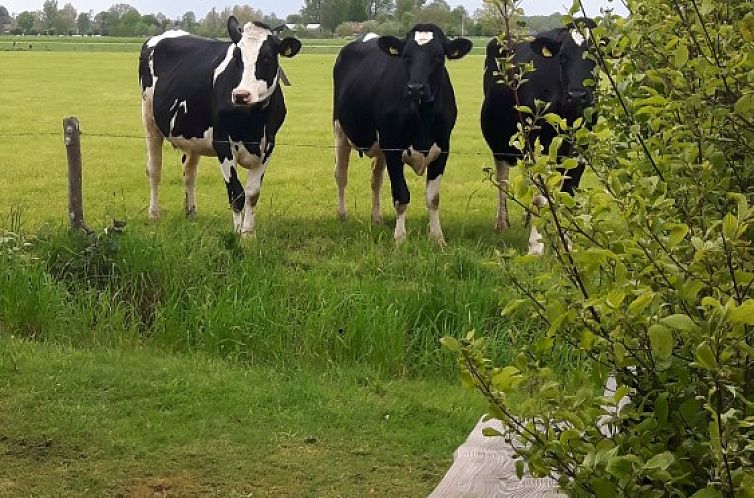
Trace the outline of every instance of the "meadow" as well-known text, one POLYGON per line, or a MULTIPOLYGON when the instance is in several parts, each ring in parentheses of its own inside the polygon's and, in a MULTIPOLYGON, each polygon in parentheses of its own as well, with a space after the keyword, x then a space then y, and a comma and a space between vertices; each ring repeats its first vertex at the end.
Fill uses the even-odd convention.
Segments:
MULTIPOLYGON (((29 243, 22 258, 0 257, 0 496, 79 496, 95 493, 112 496, 194 496, 426 496, 446 470, 453 451, 482 412, 481 401, 457 385, 454 359, 438 345, 444 335, 460 336, 473 329, 489 337, 491 357, 504 361, 516 353, 516 346, 539 334, 525 316, 500 317, 500 311, 514 294, 501 274, 498 251, 527 244, 522 211, 511 208, 512 230, 503 235, 492 232, 497 193, 483 170, 492 164, 478 127, 483 59, 478 52, 448 65, 460 107, 441 195, 440 214, 448 246, 441 249, 428 240, 423 179, 406 170, 413 201, 407 215, 408 240, 397 248, 392 237, 393 216, 387 184, 383 192, 384 225, 370 223, 369 160, 352 157, 347 195, 349 215, 345 222, 337 221, 331 126, 331 70, 336 50, 304 49, 298 57, 282 62, 293 86, 284 90, 289 113, 262 188, 255 241, 243 247, 232 233, 224 185, 214 160, 202 159, 197 191, 198 219, 185 220, 179 153, 166 145, 161 190, 162 220, 147 221, 148 188, 136 66, 139 43, 127 40, 84 50, 0 51, 0 227, 15 234, 9 244, 29 243), (66 167, 61 125, 64 116, 77 116, 81 121, 86 223, 100 235, 95 239, 66 233, 66 167), (126 222, 125 233, 103 232, 115 220, 126 222)), ((563 366, 574 360, 566 351, 554 359, 563 366)))

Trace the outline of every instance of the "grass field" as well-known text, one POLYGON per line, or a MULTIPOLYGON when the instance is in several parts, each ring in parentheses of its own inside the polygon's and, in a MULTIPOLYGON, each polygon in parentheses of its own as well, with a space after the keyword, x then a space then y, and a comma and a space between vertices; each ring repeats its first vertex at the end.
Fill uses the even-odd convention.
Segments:
MULTIPOLYGON (((491 162, 478 128, 483 58, 475 54, 449 65, 459 105, 459 121, 453 134, 451 158, 443 180, 440 211, 448 247, 442 250, 428 241, 422 179, 406 170, 413 201, 408 213, 406 244, 394 246, 388 187, 383 190, 385 225, 370 224, 369 161, 353 156, 348 193, 349 218, 342 224, 336 218, 331 121, 331 70, 335 55, 306 50, 301 55, 283 64, 293 86, 284 90, 289 112, 263 186, 257 217, 258 235, 250 247, 242 247, 232 233, 224 185, 215 162, 203 158, 198 183, 198 220, 184 220, 179 153, 166 146, 161 196, 163 218, 158 224, 146 221, 148 191, 136 69, 138 48, 123 53, 121 44, 84 51, 0 52, 0 217, 0 227, 23 233, 32 244, 27 262, 0 257, 0 496, 156 496, 173 481, 174 496, 363 496, 425 496, 444 472, 454 446, 463 439, 482 409, 472 394, 456 388, 454 359, 439 348, 439 338, 476 329, 490 338, 491 356, 504 361, 535 333, 524 316, 502 319, 499 312, 512 294, 497 264, 496 251, 510 246, 523 249, 526 241, 521 212, 512 208, 513 229, 503 236, 493 233, 496 193, 482 172, 491 162), (125 235, 102 237, 96 242, 65 234, 66 188, 62 117, 78 116, 82 127, 86 220, 99 231, 116 219, 128 222, 125 235)), ((562 351, 556 361, 568 365, 574 358, 562 351)))

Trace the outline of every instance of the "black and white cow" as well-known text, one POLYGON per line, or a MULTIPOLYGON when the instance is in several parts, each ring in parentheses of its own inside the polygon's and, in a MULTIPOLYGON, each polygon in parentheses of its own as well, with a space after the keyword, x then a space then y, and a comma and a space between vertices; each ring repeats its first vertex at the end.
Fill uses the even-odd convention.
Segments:
POLYGON ((346 215, 345 192, 351 148, 372 157, 372 220, 377 223, 381 222, 380 194, 385 168, 389 175, 393 200, 397 216, 394 237, 398 243, 406 237, 405 219, 410 197, 403 170, 404 163, 410 165, 419 176, 427 172, 426 198, 430 221, 430 236, 442 245, 444 241, 438 213, 440 182, 448 159, 451 133, 456 121, 457 110, 453 88, 445 64, 445 59, 460 59, 472 49, 472 42, 462 38, 449 40, 440 28, 431 24, 419 24, 410 30, 405 39, 370 34, 345 46, 340 52, 334 67, 334 123, 336 158, 335 175, 338 191, 338 213, 342 220, 346 215))
POLYGON ((185 214, 190 217, 196 214, 195 185, 200 156, 217 156, 226 186, 233 217, 233 226, 236 233, 249 234, 254 233, 254 214, 264 174, 274 147, 276 133, 282 125, 286 114, 284 99, 279 83, 281 73, 277 56, 293 57, 300 51, 301 43, 293 38, 279 39, 268 26, 257 22, 248 23, 241 29, 235 17, 230 16, 228 30, 232 43, 194 36, 182 31, 170 31, 150 39, 142 47, 139 66, 139 75, 142 93, 142 116, 147 136, 147 172, 151 190, 149 217, 155 219, 160 217, 158 194, 162 162, 162 144, 164 139, 183 152, 183 173, 185 192, 185 214), (244 188, 239 180, 237 169, 239 165, 249 170, 244 188))
MULTIPOLYGON (((584 85, 585 80, 594 78, 595 62, 586 57, 590 42, 589 32, 595 25, 591 19, 580 19, 570 26, 537 34, 531 42, 520 43, 515 46, 514 64, 534 63, 534 70, 523 77, 527 80, 517 91, 520 104, 534 109, 535 99, 551 103, 549 111, 558 114, 571 124, 578 118, 583 116, 585 109, 594 105, 593 89, 584 85)), ((499 60, 506 53, 495 38, 487 44, 484 74, 484 100, 481 112, 481 126, 484 137, 492 152, 495 161, 497 183, 504 184, 508 181, 509 168, 520 156, 520 151, 510 144, 510 139, 517 131, 519 116, 514 107, 516 103, 512 89, 504 83, 499 60)), ((577 167, 568 171, 560 190, 571 194, 578 185, 585 165, 580 161, 577 167)), ((496 226, 496 230, 505 230, 509 226, 505 192, 500 189, 496 226)), ((538 137, 546 151, 556 133, 552 126, 539 122, 540 129, 532 134, 532 140, 538 137)), ((537 231, 533 226, 529 238, 529 253, 542 254, 544 247, 537 231)), ((574 155, 574 147, 566 141, 558 153, 562 156, 574 155)), ((535 205, 541 206, 546 201, 540 196, 535 201, 535 205)), ((586 126, 592 126, 594 113, 586 126)))

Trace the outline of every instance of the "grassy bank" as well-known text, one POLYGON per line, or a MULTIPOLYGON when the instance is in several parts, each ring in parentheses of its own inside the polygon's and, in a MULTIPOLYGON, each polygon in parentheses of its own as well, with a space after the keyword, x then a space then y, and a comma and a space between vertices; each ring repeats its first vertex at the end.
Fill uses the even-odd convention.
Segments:
POLYGON ((427 496, 449 464, 451 453, 483 409, 471 392, 430 381, 387 380, 359 370, 333 369, 323 372, 290 364, 284 369, 244 368, 202 355, 157 355, 148 351, 84 351, 29 343, 0 336, 0 497, 61 497, 100 496, 138 498, 167 496, 184 497, 282 497, 427 496))

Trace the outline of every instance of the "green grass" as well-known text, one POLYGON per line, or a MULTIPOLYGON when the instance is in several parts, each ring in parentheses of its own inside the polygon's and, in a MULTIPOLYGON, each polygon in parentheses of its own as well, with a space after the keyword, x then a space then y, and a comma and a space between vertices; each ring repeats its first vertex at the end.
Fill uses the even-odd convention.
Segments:
POLYGON ((454 447, 459 444, 483 408, 468 391, 431 381, 381 379, 361 370, 316 371, 293 364, 286 369, 244 368, 201 355, 156 355, 152 352, 89 351, 27 343, 0 337, 0 497, 65 497, 90 496, 147 497, 346 497, 365 496, 410 497, 427 496, 447 467, 454 447))
MULTIPOLYGON (((502 318, 499 312, 513 294, 497 264, 497 250, 526 247, 521 211, 512 206, 513 230, 501 236, 492 232, 497 193, 482 171, 492 163, 479 131, 482 58, 476 54, 449 65, 460 107, 450 160, 443 180, 440 212, 448 246, 442 250, 428 240, 423 179, 406 172, 414 198, 407 219, 408 241, 396 248, 392 238, 393 215, 387 185, 383 192, 385 225, 370 224, 369 160, 353 155, 348 192, 349 218, 337 222, 331 126, 331 54, 305 53, 283 64, 294 86, 284 89, 289 113, 265 179, 258 211, 256 241, 242 246, 232 232, 224 185, 214 160, 203 158, 198 183, 199 218, 190 222, 182 216, 183 191, 178 152, 166 145, 161 191, 162 221, 150 224, 146 218, 148 191, 135 52, 0 52, 3 89, 0 100, 0 226, 25 235, 31 243, 23 263, 0 250, 0 345, 6 351, 0 384, 0 496, 153 496, 163 486, 175 486, 177 496, 364 496, 422 496, 436 484, 452 453, 483 409, 470 394, 457 391, 454 359, 439 347, 443 335, 461 336, 473 328, 490 338, 490 355, 503 362, 517 352, 517 346, 538 333, 524 315, 502 318), (81 120, 86 221, 99 233, 115 219, 127 221, 126 233, 93 241, 66 234, 66 186, 62 118, 75 115, 81 120), (301 443, 313 434, 318 444, 301 443), (30 342, 7 339, 10 334, 30 342)), ((574 355, 566 351, 553 358, 555 366, 572 364, 574 355)))

